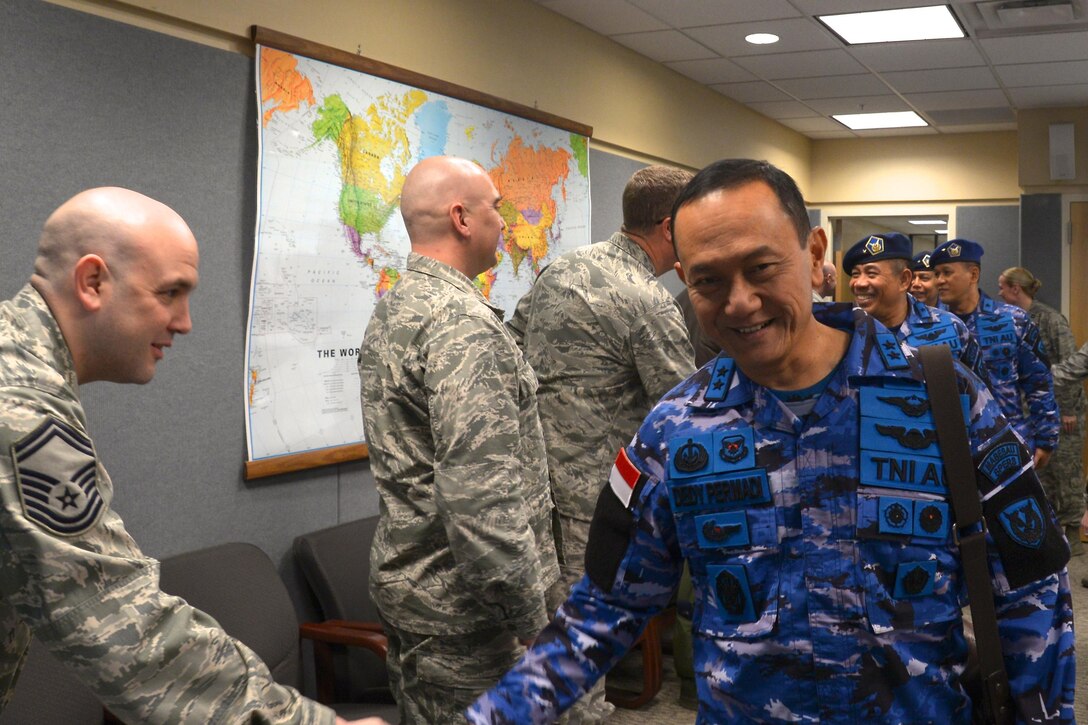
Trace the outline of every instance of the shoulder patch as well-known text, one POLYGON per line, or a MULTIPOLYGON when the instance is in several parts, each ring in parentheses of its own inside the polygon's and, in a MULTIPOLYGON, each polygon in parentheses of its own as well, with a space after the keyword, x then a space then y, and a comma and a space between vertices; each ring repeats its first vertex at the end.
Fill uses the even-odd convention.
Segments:
POLYGON ((11 451, 16 473, 16 481, 25 516, 46 530, 62 536, 76 536, 91 528, 98 520, 105 506, 97 487, 96 459, 90 439, 74 428, 54 418, 49 418, 40 426, 14 444, 11 451))
POLYGON ((1043 514, 1034 498, 1026 497, 1004 507, 999 514, 1000 521, 1005 530, 1013 541, 1022 546, 1037 549, 1042 543, 1045 532, 1045 522, 1043 514))
POLYGON ((1020 440, 1010 429, 1006 429, 993 443, 977 462, 977 470, 984 478, 983 492, 987 493, 995 487, 1019 474, 1030 461, 1030 457, 1020 440))

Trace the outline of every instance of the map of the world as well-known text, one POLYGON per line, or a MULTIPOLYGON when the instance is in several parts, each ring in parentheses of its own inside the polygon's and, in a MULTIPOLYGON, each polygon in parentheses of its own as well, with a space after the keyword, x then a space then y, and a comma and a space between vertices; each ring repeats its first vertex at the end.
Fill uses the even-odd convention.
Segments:
POLYGON ((250 461, 362 442, 363 434, 356 364, 360 342, 376 301, 396 284, 410 248, 399 210, 399 196, 406 173, 422 158, 445 154, 471 159, 485 169, 503 197, 501 212, 507 225, 496 266, 475 280, 482 293, 510 314, 541 268, 561 252, 590 242, 588 138, 453 98, 265 46, 258 46, 256 87, 259 101, 259 148, 258 209, 246 356, 247 437, 250 461))

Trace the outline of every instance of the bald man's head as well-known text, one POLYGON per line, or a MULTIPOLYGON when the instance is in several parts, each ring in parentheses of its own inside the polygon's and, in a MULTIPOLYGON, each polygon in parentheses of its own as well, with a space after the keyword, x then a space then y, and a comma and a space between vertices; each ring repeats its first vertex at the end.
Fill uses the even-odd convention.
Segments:
POLYGON ((102 187, 81 192, 64 203, 48 218, 42 230, 31 283, 48 303, 73 354, 78 381, 107 380, 142 383, 151 380, 157 362, 176 334, 186 334, 191 328, 187 298, 198 282, 198 248, 191 230, 177 213, 160 202, 133 191, 115 187, 102 187))
POLYGON ((468 160, 440 155, 421 161, 409 172, 402 187, 400 207, 413 251, 439 260, 472 277, 493 266, 504 223, 498 211, 501 197, 491 179, 481 167, 468 160))

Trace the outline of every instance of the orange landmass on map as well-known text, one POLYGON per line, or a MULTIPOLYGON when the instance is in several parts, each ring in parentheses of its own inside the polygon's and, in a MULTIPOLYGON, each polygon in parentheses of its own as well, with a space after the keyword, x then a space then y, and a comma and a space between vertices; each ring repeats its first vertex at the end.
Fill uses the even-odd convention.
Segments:
POLYGON ((262 119, 263 126, 267 126, 274 113, 297 110, 302 101, 315 106, 312 84, 297 68, 297 59, 292 54, 265 47, 261 51, 261 88, 262 106, 265 110, 262 119))

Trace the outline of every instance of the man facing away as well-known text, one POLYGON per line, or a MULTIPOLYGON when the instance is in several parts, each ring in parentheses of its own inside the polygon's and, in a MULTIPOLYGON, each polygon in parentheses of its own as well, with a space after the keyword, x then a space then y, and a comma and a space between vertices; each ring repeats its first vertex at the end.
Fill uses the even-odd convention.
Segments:
POLYGON ((32 279, 13 299, 0 303, 0 529, 0 710, 10 699, 31 639, 46 647, 126 723, 341 723, 330 709, 301 697, 294 689, 277 685, 263 663, 244 645, 228 636, 210 617, 159 589, 158 564, 141 552, 112 508, 113 485, 90 439, 79 386, 96 381, 143 384, 150 381, 175 336, 190 332, 189 298, 198 281, 198 243, 181 217, 162 203, 120 187, 84 191, 61 205, 44 224, 32 279))
MULTIPOLYGON (((650 413, 633 441, 621 451, 600 496, 590 534, 587 573, 518 665, 467 711, 470 723, 549 723, 610 668, 636 639, 648 619, 668 604, 686 559, 694 584, 695 667, 700 705, 696 722, 970 722, 973 709, 960 681, 968 656, 961 615, 966 593, 945 478, 888 476, 863 462, 880 458, 939 466, 941 451, 919 407, 927 398, 920 362, 877 320, 844 304, 811 306, 811 286, 819 277, 825 241, 810 228, 801 195, 791 177, 765 162, 737 159, 714 163, 698 173, 677 199, 672 216, 681 274, 703 328, 720 343, 724 353, 668 394, 650 413)), ((1072 722, 1075 658, 1065 540, 1050 513, 1027 452, 978 378, 957 363, 956 385, 968 399, 968 434, 989 534, 988 555, 1002 646, 1018 720, 1072 722)))
POLYGON ((1060 421, 1049 364, 1038 329, 1023 309, 994 301, 978 287, 984 249, 979 243, 965 239, 952 239, 938 246, 931 256, 941 302, 962 320, 979 343, 988 377, 988 384, 1003 413, 1033 453, 1034 464, 1038 468, 1045 466, 1058 442, 1060 421))
MULTIPOLYGON (((616 450, 629 441, 655 402, 694 371, 692 346, 677 304, 657 278, 674 267, 676 260, 671 234, 671 207, 676 196, 693 174, 666 166, 650 166, 636 172, 627 183, 622 196, 623 226, 611 239, 568 252, 549 263, 520 302, 510 325, 539 381, 537 396, 548 458, 548 471, 561 525, 560 566, 563 582, 555 609, 584 572, 588 533, 601 483, 608 475, 616 450)), ((572 714, 572 722, 601 722, 611 712, 601 683, 572 714)))
POLYGON ((969 333, 964 323, 951 313, 928 306, 909 295, 913 273, 907 266, 911 262, 912 242, 903 234, 894 232, 869 236, 855 243, 843 256, 843 270, 850 278, 850 287, 858 306, 877 319, 895 335, 896 339, 913 347, 946 344, 961 361, 985 382, 986 375, 977 341, 969 333))
POLYGON ((502 322, 502 311, 490 306, 471 280, 494 265, 504 222, 498 211, 501 197, 485 172, 473 162, 449 157, 431 157, 417 164, 406 177, 401 194, 401 211, 411 243, 406 269, 396 286, 379 301, 366 330, 359 361, 366 438, 382 507, 371 553, 371 592, 389 636, 388 665, 402 723, 442 724, 462 721, 461 711, 504 672, 547 621, 545 592, 559 577, 552 531, 554 510, 548 486, 546 458, 535 397, 536 379, 502 322))

